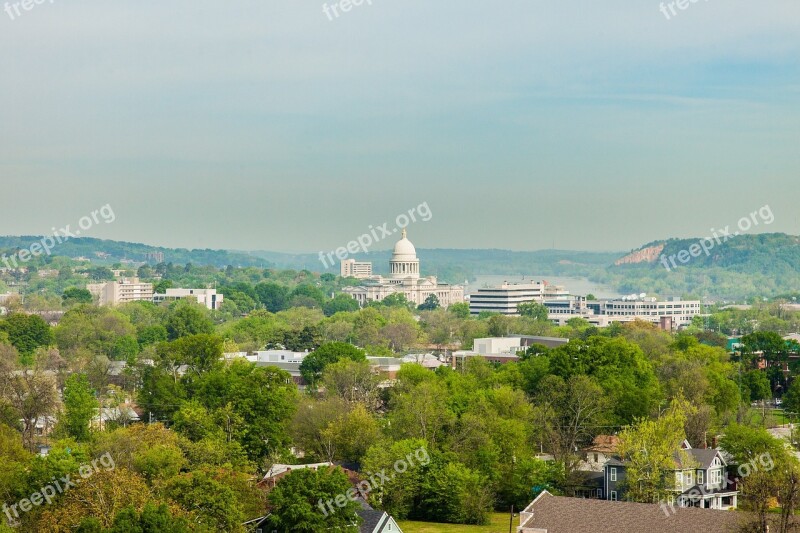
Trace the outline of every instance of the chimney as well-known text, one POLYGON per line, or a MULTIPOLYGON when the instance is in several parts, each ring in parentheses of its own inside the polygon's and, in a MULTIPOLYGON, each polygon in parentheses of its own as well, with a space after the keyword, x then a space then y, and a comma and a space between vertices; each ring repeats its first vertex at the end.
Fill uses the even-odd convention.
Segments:
POLYGON ((712 437, 712 447, 713 449, 717 449, 718 445, 718 437, 715 435, 716 436, 712 437))

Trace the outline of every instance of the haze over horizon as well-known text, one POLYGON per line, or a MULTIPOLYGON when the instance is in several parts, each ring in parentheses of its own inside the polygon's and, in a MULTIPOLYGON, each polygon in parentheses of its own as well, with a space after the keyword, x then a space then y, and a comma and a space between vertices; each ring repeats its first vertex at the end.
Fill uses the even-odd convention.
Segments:
MULTIPOLYGON (((86 236, 172 247, 311 252, 334 249, 426 201, 433 219, 409 226, 409 237, 420 248, 494 248, 518 250, 630 250, 657 239, 702 236, 769 204, 776 222, 757 231, 800 233, 794 198, 800 171, 800 4, 796 0, 697 2, 667 21, 656 2, 536 2, 512 0, 502 5, 373 1, 330 21, 317 2, 283 4, 195 2, 113 4, 87 1, 43 3, 13 20, 0 11, 0 68, 6 82, 0 85, 0 174, 5 187, 0 233, 12 235, 40 234, 76 221, 104 204, 114 206, 115 223, 96 225, 86 236)), ((375 249, 390 248, 391 237, 375 249)))

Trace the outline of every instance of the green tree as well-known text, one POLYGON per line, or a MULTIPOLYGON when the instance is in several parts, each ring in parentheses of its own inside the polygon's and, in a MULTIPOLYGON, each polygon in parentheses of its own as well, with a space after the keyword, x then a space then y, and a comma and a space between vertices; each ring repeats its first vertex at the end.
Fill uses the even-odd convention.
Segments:
POLYGON ((469 318, 470 313, 469 310, 469 304, 466 302, 458 302, 450 305, 447 309, 450 313, 454 314, 457 318, 464 319, 469 318))
POLYGON ((428 468, 421 485, 420 494, 421 503, 419 510, 421 517, 443 522, 480 525, 488 523, 488 514, 491 509, 492 501, 492 496, 485 479, 462 464, 455 462, 447 462, 434 460, 428 468))
POLYGON ((429 310, 434 310, 440 308, 440 303, 438 297, 434 294, 430 294, 423 303, 418 306, 418 310, 422 311, 429 310))
POLYGON ((93 295, 85 288, 70 287, 65 289, 62 295, 62 301, 64 306, 67 307, 78 304, 89 304, 93 303, 93 295))
MULTIPOLYGON (((764 371, 760 370, 752 370, 741 374, 742 393, 747 395, 746 399, 750 401, 757 401, 771 398, 771 392, 770 383, 764 371)), ((798 400, 800 400, 800 384, 795 393, 799 395, 798 400)), ((795 407, 783 406, 791 411, 795 407)), ((794 406, 800 408, 800 401, 794 406)), ((785 402, 788 398, 788 395, 783 397, 785 402)), ((793 389, 790 387, 789 392, 793 389)))
POLYGON ((12 313, 4 321, 0 322, 0 330, 4 332, 8 335, 9 342, 18 350, 21 355, 26 356, 32 355, 36 348, 52 344, 53 340, 53 336, 49 325, 39 315, 30 315, 22 313, 12 313))
POLYGON ((203 334, 209 335, 213 333, 214 327, 206 309, 198 304, 195 304, 183 301, 178 301, 171 309, 166 322, 166 327, 169 339, 174 340, 185 336, 203 334))
POLYGON ((348 490, 354 494, 346 474, 340 468, 295 470, 280 480, 268 497, 272 512, 270 516, 271 527, 282 533, 292 531, 314 533, 331 530, 355 532, 359 531, 360 517, 355 513, 359 507, 357 503, 347 498, 348 490), (335 500, 342 495, 345 500, 341 507, 336 504, 326 505, 328 501, 335 500))
POLYGON ((118 338, 115 342, 110 354, 110 359, 118 361, 132 361, 139 352, 140 347, 136 338, 131 335, 126 335, 118 338))
POLYGON ((326 316, 332 316, 339 312, 351 312, 359 310, 359 303, 353 298, 345 294, 338 294, 332 299, 326 301, 323 305, 323 311, 326 316))
POLYGON ((322 376, 322 373, 325 367, 342 359, 349 359, 355 361, 366 361, 366 356, 364 351, 350 344, 341 342, 332 342, 324 344, 304 358, 300 366, 301 375, 310 386, 315 386, 322 376))
POLYGON ((88 442, 90 435, 90 422, 99 406, 95 394, 85 374, 72 374, 67 378, 63 392, 64 414, 62 421, 64 432, 80 442, 88 442))
POLYGON ((270 282, 263 282, 256 285, 255 288, 258 298, 264 308, 273 313, 286 309, 288 300, 288 289, 278 284, 270 282))
POLYGON ((644 503, 656 503, 669 497, 674 486, 674 476, 669 475, 676 467, 675 454, 679 453, 682 465, 688 466, 691 461, 687 453, 679 452, 681 442, 686 438, 684 428, 686 421, 688 404, 684 401, 674 400, 665 414, 654 420, 641 418, 632 426, 622 431, 619 436, 620 440, 618 451, 622 459, 626 461, 626 484, 627 496, 633 501, 644 503))
POLYGON ((548 310, 544 305, 537 302, 520 303, 517 308, 518 313, 522 316, 533 318, 538 321, 548 321, 548 310))
POLYGON ((246 519, 243 508, 235 491, 224 483, 217 479, 213 473, 205 470, 196 470, 191 472, 180 474, 167 480, 165 485, 164 492, 168 497, 185 508, 192 510, 201 524, 217 531, 242 531, 241 525, 246 519))

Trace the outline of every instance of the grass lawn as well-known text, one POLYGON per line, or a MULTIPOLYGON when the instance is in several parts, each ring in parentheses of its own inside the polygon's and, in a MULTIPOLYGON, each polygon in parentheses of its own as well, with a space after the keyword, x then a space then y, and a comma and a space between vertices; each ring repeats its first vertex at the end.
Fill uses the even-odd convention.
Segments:
MULTIPOLYGON (((509 522, 509 513, 492 513, 490 516, 490 524, 485 526, 474 526, 407 521, 399 521, 399 525, 404 533, 504 533, 508 532, 509 522)), ((519 523, 519 518, 517 515, 514 519, 512 531, 515 531, 519 523)))

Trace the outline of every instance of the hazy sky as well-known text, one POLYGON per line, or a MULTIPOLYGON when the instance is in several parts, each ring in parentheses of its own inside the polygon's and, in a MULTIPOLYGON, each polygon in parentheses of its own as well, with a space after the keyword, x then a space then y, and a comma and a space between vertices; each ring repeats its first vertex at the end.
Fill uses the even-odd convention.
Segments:
POLYGON ((48 0, 18 15, 0 11, 0 234, 39 234, 72 223, 104 204, 111 204, 117 220, 88 230, 85 235, 169 246, 308 251, 332 249, 418 205, 427 201, 433 219, 409 227, 409 237, 420 247, 625 250, 669 236, 705 236, 768 203, 776 217, 769 230, 800 234, 800 2, 796 0, 701 0, 667 19, 655 0, 458 2, 449 0, 372 0, 330 21, 320 0, 197 1, 114 1, 48 0))

